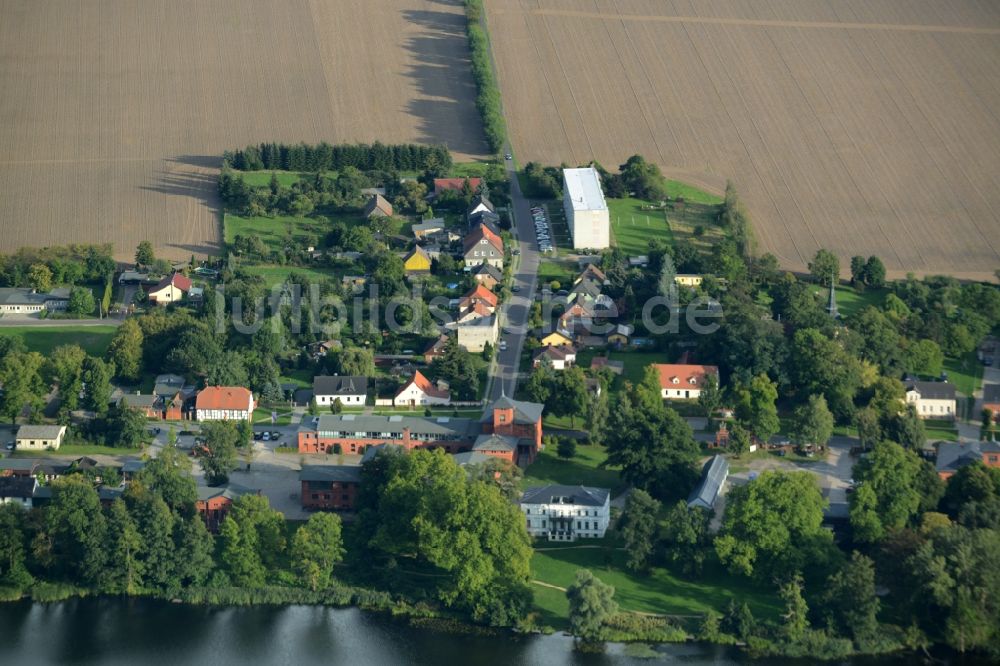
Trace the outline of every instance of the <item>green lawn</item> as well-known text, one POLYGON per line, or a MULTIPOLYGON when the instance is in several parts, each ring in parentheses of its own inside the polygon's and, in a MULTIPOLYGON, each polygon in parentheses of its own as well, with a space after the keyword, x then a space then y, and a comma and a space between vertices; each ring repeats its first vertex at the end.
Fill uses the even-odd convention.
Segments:
MULTIPOLYGON (((685 579, 664 568, 655 568, 648 577, 629 573, 624 567, 625 553, 621 550, 599 548, 559 548, 554 550, 536 551, 532 559, 532 579, 565 588, 572 583, 577 569, 589 569, 601 580, 616 587, 615 598, 623 610, 673 615, 700 615, 711 609, 723 614, 731 597, 747 602, 756 618, 777 618, 781 606, 771 589, 758 587, 748 579, 733 576, 710 558, 703 576, 697 580, 685 579), (611 567, 607 565, 607 557, 611 557, 611 567)), ((532 586, 536 592, 535 600, 545 619, 565 618, 567 607, 558 597, 561 592, 536 585, 532 586)), ((536 542, 536 548, 546 548, 545 542, 536 542)), ((587 540, 582 540, 579 545, 587 545, 587 540)))
MULTIPOLYGON (((287 236, 290 232, 292 244, 304 245, 308 236, 320 242, 329 231, 329 226, 307 217, 281 215, 273 217, 246 217, 227 212, 224 216, 224 238, 226 243, 233 243, 237 235, 256 235, 271 249, 279 250, 285 248, 287 236)), ((360 223, 361 219, 360 214, 354 216, 349 215, 338 218, 353 224, 360 223)))
POLYGON ((313 372, 308 369, 298 369, 289 371, 279 377, 280 384, 289 384, 293 383, 301 387, 311 387, 313 382, 313 372))
MULTIPOLYGON (((879 308, 883 307, 886 295, 890 293, 888 289, 870 289, 859 292, 849 285, 837 285, 835 288, 838 311, 841 317, 849 317, 866 307, 870 305, 879 308)), ((829 285, 823 286, 813 285, 813 289, 821 289, 822 293, 824 306, 829 302, 829 285)))
MULTIPOLYGON (((271 415, 272 409, 265 407, 259 407, 254 410, 253 417, 253 424, 268 425, 272 424, 271 419, 271 415)), ((277 421, 273 425, 289 425, 291 422, 291 411, 286 411, 288 407, 276 407, 272 410, 277 412, 277 421)))
POLYGON ((584 485, 596 487, 611 488, 613 497, 626 488, 616 469, 602 469, 597 467, 606 460, 605 450, 597 445, 578 444, 575 457, 567 460, 558 457, 554 448, 548 448, 540 453, 533 464, 528 467, 522 480, 522 488, 552 484, 575 485, 584 485))
POLYGON ((75 326, 70 325, 57 327, 40 327, 28 326, 0 327, 0 335, 7 335, 21 338, 30 351, 36 351, 47 356, 57 346, 68 344, 77 344, 89 354, 95 356, 103 357, 116 330, 116 326, 75 326))
POLYGON ((707 192, 696 187, 679 181, 671 180, 666 180, 665 183, 667 194, 670 199, 675 199, 679 197, 683 197, 685 201, 708 205, 718 205, 723 203, 723 197, 718 195, 707 192))
POLYGON ((571 262, 562 261, 554 259, 544 258, 540 260, 537 274, 539 284, 547 284, 554 280, 559 281, 563 288, 568 288, 576 276, 574 272, 576 266, 571 262))
MULTIPOLYGON (((265 187, 269 186, 272 173, 276 175, 281 186, 287 188, 299 181, 301 177, 310 177, 314 174, 303 172, 283 171, 279 170, 275 171, 262 170, 244 172, 234 171, 234 173, 242 175, 245 183, 251 187, 265 187)), ((329 179, 335 179, 337 176, 336 172, 325 172, 325 176, 329 179)))
POLYGON ((490 161, 473 161, 469 162, 463 162, 455 163, 449 171, 449 177, 460 177, 464 178, 481 177, 485 174, 487 169, 490 165, 490 161))
POLYGON ((250 274, 262 276, 266 286, 270 288, 285 281, 290 274, 294 273, 316 281, 338 277, 335 271, 325 268, 314 268, 294 266, 266 265, 242 265, 239 269, 250 274))
POLYGON ((657 210, 649 211, 640 209, 644 206, 649 206, 648 202, 633 198, 624 198, 620 199, 607 199, 614 244, 621 248, 627 255, 632 256, 648 253, 649 241, 656 238, 671 244, 673 239, 663 211, 657 210))
MULTIPOLYGON (((948 381, 955 385, 957 391, 967 396, 971 396, 976 391, 981 388, 983 372, 983 365, 976 357, 976 351, 971 351, 961 357, 947 357, 944 362, 944 369, 948 375, 948 381)), ((978 414, 973 417, 978 419, 978 414)))

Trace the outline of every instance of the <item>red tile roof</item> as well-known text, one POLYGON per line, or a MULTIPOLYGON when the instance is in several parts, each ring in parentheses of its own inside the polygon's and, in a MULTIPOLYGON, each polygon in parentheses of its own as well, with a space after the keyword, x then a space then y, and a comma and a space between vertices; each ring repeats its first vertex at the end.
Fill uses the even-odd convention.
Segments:
POLYGON ((676 388, 680 386, 702 388, 706 375, 711 374, 718 377, 718 370, 716 366, 689 364, 655 364, 659 377, 661 389, 676 388), (675 377, 678 381, 675 385, 674 381, 675 377))
POLYGON ((450 395, 449 391, 439 389, 430 382, 419 370, 415 370, 412 379, 403 386, 397 396, 411 384, 415 384, 423 393, 431 397, 444 398, 448 398, 450 395))
POLYGON ((246 410, 251 404, 252 394, 250 390, 242 387, 227 387, 216 386, 207 387, 198 393, 196 400, 196 409, 209 410, 246 410))
MULTIPOLYGON (((453 190, 462 191, 466 178, 434 178, 434 190, 437 195, 445 190, 453 190)), ((481 182, 481 178, 474 177, 468 179, 471 188, 474 192, 481 182)))
POLYGON ((503 253, 503 244, 501 238, 490 230, 486 225, 479 225, 465 237, 464 250, 466 254, 470 250, 484 238, 486 238, 499 252, 503 253))
POLYGON ((156 292, 170 285, 171 285, 182 291, 186 292, 191 289, 192 283, 189 278, 180 273, 174 273, 169 277, 165 277, 155 286, 149 291, 156 292))
POLYGON ((466 307, 469 303, 482 302, 491 307, 495 308, 498 303, 498 299, 496 295, 482 284, 478 284, 475 288, 463 296, 460 302, 460 308, 466 307))

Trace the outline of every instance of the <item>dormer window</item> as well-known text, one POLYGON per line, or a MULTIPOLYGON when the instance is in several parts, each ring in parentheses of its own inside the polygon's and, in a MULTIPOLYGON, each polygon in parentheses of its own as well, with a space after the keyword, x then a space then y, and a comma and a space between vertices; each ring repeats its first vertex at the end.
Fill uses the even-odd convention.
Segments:
POLYGON ((693 385, 697 384, 697 379, 696 377, 692 377, 690 378, 689 379, 689 383, 693 385))
POLYGON ((670 381, 674 384, 679 384, 679 378, 677 377, 673 377, 670 381))

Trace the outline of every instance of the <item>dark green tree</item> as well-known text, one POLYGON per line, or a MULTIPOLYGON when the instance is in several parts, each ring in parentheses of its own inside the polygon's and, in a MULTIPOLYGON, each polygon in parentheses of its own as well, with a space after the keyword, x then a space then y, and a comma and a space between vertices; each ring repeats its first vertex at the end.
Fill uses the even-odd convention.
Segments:
POLYGON ((699 507, 689 507, 686 501, 680 499, 668 513, 663 523, 662 537, 667 561, 679 569, 687 576, 697 576, 701 573, 710 543, 709 526, 710 514, 699 507))
POLYGON ((341 531, 341 522, 338 516, 327 513, 318 513, 310 517, 308 521, 297 529, 293 538, 290 550, 292 565, 302 581, 312 590, 324 589, 329 584, 334 566, 343 559, 344 552, 341 531))
POLYGON ((658 528, 657 519, 660 503, 643 490, 634 490, 629 494, 620 522, 620 531, 625 543, 626 555, 626 565, 630 570, 644 573, 649 571, 656 546, 656 540, 658 528))
POLYGON ((614 599, 615 589, 594 576, 589 570, 583 569, 576 572, 575 581, 566 589, 566 595, 569 602, 569 618, 571 631, 574 635, 587 640, 594 640, 599 637, 602 625, 608 619, 618 612, 618 606, 614 599))
POLYGON ((840 569, 828 578, 822 597, 824 610, 827 614, 832 625, 841 633, 850 636, 857 644, 862 645, 876 636, 879 627, 877 617, 880 607, 880 602, 875 589, 875 566, 870 558, 854 550, 850 559, 843 564, 840 569))
POLYGON ((230 421, 215 421, 202 424, 201 431, 205 442, 201 451, 200 461, 209 485, 221 485, 227 482, 230 474, 235 468, 237 460, 237 452, 238 434, 235 424, 230 421))

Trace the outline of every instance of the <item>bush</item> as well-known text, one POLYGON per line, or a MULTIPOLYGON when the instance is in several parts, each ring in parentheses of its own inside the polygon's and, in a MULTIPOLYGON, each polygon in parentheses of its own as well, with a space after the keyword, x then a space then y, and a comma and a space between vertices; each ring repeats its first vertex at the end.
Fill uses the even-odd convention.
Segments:
POLYGON ((576 453, 577 445, 576 440, 568 437, 564 437, 559 439, 557 446, 557 454, 560 458, 569 459, 573 458, 576 453))
POLYGON ((600 631, 600 640, 617 642, 628 641, 645 641, 661 643, 685 642, 689 636, 686 631, 672 622, 669 618, 643 615, 627 612, 616 613, 605 621, 600 631))

